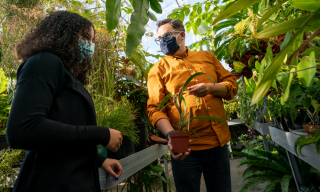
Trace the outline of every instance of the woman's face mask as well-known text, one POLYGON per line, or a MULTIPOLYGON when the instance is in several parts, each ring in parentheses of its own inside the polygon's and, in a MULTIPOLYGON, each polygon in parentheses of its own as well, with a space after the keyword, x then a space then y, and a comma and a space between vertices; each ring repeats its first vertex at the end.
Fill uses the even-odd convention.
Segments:
POLYGON ((167 40, 169 41, 161 40, 160 46, 161 50, 165 55, 169 55, 171 56, 175 54, 178 50, 180 47, 182 43, 182 40, 179 46, 176 41, 177 38, 180 34, 180 32, 177 36, 177 37, 173 37, 169 40, 167 40))
POLYGON ((86 60, 85 53, 88 54, 89 58, 93 58, 92 57, 94 53, 95 43, 87 43, 89 42, 83 39, 79 38, 78 44, 81 52, 81 54, 84 60, 85 58, 86 60))

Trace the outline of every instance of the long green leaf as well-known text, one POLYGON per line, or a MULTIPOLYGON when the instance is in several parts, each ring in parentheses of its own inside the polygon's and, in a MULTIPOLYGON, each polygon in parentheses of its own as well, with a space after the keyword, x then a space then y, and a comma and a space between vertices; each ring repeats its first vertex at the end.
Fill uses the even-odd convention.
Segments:
POLYGON ((272 84, 276 76, 279 72, 283 64, 283 62, 289 50, 291 45, 298 35, 300 35, 303 30, 303 29, 307 24, 311 20, 318 15, 319 15, 320 11, 320 10, 317 10, 316 12, 308 16, 304 21, 299 30, 298 30, 290 41, 283 49, 274 59, 270 66, 266 69, 262 77, 262 78, 259 79, 258 84, 255 90, 252 98, 251 105, 258 103, 263 97, 267 92, 272 84))
POLYGON ((307 157, 301 153, 302 148, 305 146, 309 145, 313 143, 315 143, 320 140, 320 134, 317 134, 311 137, 309 137, 300 142, 299 147, 298 145, 298 150, 301 155, 305 157, 307 157))
POLYGON ((134 11, 131 16, 131 22, 128 27, 127 31, 126 50, 126 54, 129 55, 136 49, 141 42, 141 39, 145 32, 146 31, 145 26, 147 23, 149 19, 148 18, 147 12, 149 8, 149 0, 133 0, 133 5, 134 11))
POLYGON ((163 107, 160 111, 161 111, 167 107, 168 106, 173 104, 174 103, 169 103, 164 106, 163 107))
POLYGON ((251 177, 262 176, 280 177, 284 176, 283 175, 283 173, 275 172, 277 171, 263 170, 265 171, 254 172, 250 174, 245 176, 245 177, 243 176, 241 181, 239 182, 241 183, 245 180, 251 178, 251 177))
POLYGON ((300 136, 295 142, 294 146, 295 152, 299 157, 298 150, 297 152, 299 144, 306 139, 308 139, 304 136, 300 136))
POLYGON ((118 23, 120 16, 121 0, 106 0, 106 15, 107 27, 108 31, 113 31, 111 30, 115 29, 118 24, 118 23))
POLYGON ((153 10, 157 13, 161 14, 162 13, 162 9, 161 6, 157 0, 150 0, 150 5, 152 10, 153 10))
POLYGON ((164 103, 165 105, 169 99, 173 96, 170 92, 169 94, 165 96, 161 102, 159 103, 158 108, 159 110, 163 105, 164 107, 164 103))
MULTIPOLYGON (((204 116, 199 116, 197 117, 193 117, 189 120, 191 121, 195 119, 205 119, 219 121, 226 124, 228 123, 224 120, 216 117, 204 116)), ((189 122, 187 121, 188 120, 184 121, 183 126, 187 124, 189 122)))
POLYGON ((261 0, 239 0, 233 3, 227 8, 218 15, 215 19, 212 24, 214 25, 216 23, 220 21, 228 18, 234 15, 240 11, 260 1, 261 0))
POLYGON ((298 9, 312 11, 314 11, 320 8, 320 0, 293 0, 292 2, 292 6, 298 9))
MULTIPOLYGON (((310 69, 297 72, 299 78, 303 85, 307 87, 311 87, 312 83, 313 83, 316 72, 316 68, 312 68, 310 69)), ((315 53, 313 51, 310 53, 309 60, 308 60, 306 56, 304 56, 299 64, 298 63, 297 70, 307 69, 305 68, 315 67, 316 65, 315 57, 315 53)))
MULTIPOLYGON (((197 76, 202 75, 207 75, 212 81, 214 85, 215 83, 214 79, 210 76, 202 72, 198 72, 190 76, 184 84, 182 88, 182 92, 184 91, 186 87, 192 80, 194 78, 197 76)), ((181 99, 182 95, 182 94, 180 96, 180 101, 182 98, 181 99)))
POLYGON ((262 16, 262 18, 258 21, 257 28, 259 28, 262 24, 263 23, 276 11, 281 7, 284 2, 285 2, 289 0, 284 0, 286 1, 283 1, 276 5, 266 13, 262 16))
POLYGON ((141 80, 142 83, 145 79, 146 83, 148 78, 148 75, 144 67, 145 63, 144 64, 145 56, 141 50, 139 49, 137 49, 132 52, 132 53, 128 55, 128 57, 143 73, 143 78, 141 80))
POLYGON ((187 112, 185 111, 187 111, 186 108, 186 102, 183 96, 182 98, 182 102, 184 109, 184 114, 185 116, 187 112))
POLYGON ((290 180, 292 179, 292 175, 287 175, 283 176, 281 183, 281 186, 282 192, 288 192, 289 188, 290 180))
POLYGON ((196 131, 194 129, 191 129, 195 135, 199 138, 201 137, 196 133, 196 131))
POLYGON ((157 18, 156 17, 152 12, 148 11, 148 16, 151 20, 156 21, 157 21, 157 18))
POLYGON ((197 106, 198 109, 199 107, 199 102, 200 98, 199 97, 195 97, 197 106))
POLYGON ((284 101, 287 101, 289 97, 290 90, 292 82, 293 76, 294 74, 292 73, 296 71, 295 67, 294 69, 293 67, 290 71, 290 72, 287 85, 284 91, 284 94, 283 95, 284 101))
POLYGON ((318 12, 312 13, 314 14, 299 17, 288 21, 283 22, 268 28, 256 34, 253 38, 261 39, 268 38, 280 35, 289 31, 291 31, 298 28, 302 28, 306 25, 302 25, 300 24, 304 23, 307 19, 309 24, 316 21, 320 19, 320 13, 318 12))

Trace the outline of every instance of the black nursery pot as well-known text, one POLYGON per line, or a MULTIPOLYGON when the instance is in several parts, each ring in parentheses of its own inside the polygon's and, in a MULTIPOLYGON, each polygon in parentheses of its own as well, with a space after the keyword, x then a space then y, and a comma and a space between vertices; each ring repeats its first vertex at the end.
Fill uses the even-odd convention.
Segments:
POLYGON ((109 150, 108 149, 107 156, 108 158, 115 159, 119 160, 131 155, 135 153, 135 146, 133 142, 126 136, 123 136, 123 139, 122 144, 117 152, 112 152, 109 150))
POLYGON ((142 150, 147 148, 147 141, 148 135, 147 126, 147 122, 143 122, 145 121, 141 122, 137 122, 133 124, 137 127, 137 128, 140 131, 138 135, 139 135, 140 141, 139 139, 139 144, 135 146, 135 152, 138 152, 142 150))
POLYGON ((6 139, 6 135, 0 135, 0 151, 9 147, 9 146, 6 139))
POLYGON ((238 113, 235 113, 231 114, 231 119, 238 119, 237 114, 238 113))
POLYGON ((294 130, 303 129, 303 115, 300 111, 297 117, 293 123, 292 120, 290 116, 288 115, 284 117, 284 120, 287 126, 290 131, 294 130))

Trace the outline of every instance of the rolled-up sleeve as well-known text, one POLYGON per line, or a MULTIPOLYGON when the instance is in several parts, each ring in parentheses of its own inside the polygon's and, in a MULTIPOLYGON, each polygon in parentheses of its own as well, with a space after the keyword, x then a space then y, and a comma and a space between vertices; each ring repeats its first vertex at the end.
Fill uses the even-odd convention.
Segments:
POLYGON ((229 100, 233 99, 236 95, 238 91, 238 84, 237 84, 235 76, 223 67, 219 60, 210 52, 209 53, 212 58, 214 66, 216 69, 216 71, 218 79, 218 83, 224 84, 227 88, 228 91, 226 96, 224 98, 225 100, 229 100))
POLYGON ((165 108, 161 110, 162 109, 158 109, 158 107, 160 103, 166 95, 165 90, 165 85, 160 75, 158 63, 149 71, 148 80, 148 84, 147 82, 149 98, 147 103, 148 115, 149 118, 153 126, 155 126, 156 122, 159 120, 164 118, 169 120, 167 113, 165 108))

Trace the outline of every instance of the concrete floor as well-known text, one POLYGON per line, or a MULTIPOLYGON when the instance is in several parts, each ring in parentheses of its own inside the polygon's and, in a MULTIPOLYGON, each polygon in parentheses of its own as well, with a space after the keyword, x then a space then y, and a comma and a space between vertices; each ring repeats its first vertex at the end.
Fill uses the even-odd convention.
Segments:
MULTIPOLYGON (((246 165, 240 166, 242 167, 237 167, 237 164, 244 158, 235 156, 233 160, 230 159, 231 179, 232 188, 232 192, 236 192, 240 191, 243 186, 245 185, 246 181, 239 184, 242 179, 242 174, 245 169, 246 169, 246 165)), ((250 192, 263 192, 268 183, 264 183, 256 186, 251 189, 250 192)), ((110 190, 109 191, 115 192, 120 192, 123 187, 125 187, 124 188, 123 192, 126 192, 127 190, 123 183, 118 185, 118 191, 117 190, 117 186, 116 186, 110 190)), ((172 192, 176 190, 175 189, 172 172, 171 169, 171 163, 168 163, 169 171, 170 169, 169 176, 172 184, 172 188, 173 188, 172 192)), ((203 176, 201 179, 201 183, 200 190, 202 192, 206 192, 206 188, 203 176)), ((152 188, 157 189, 158 189, 161 184, 161 183, 162 182, 154 183, 154 184, 152 188)), ((156 191, 163 191, 161 190, 153 190, 156 191)))

